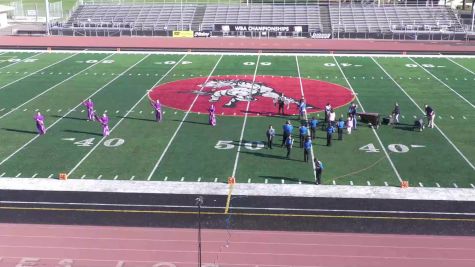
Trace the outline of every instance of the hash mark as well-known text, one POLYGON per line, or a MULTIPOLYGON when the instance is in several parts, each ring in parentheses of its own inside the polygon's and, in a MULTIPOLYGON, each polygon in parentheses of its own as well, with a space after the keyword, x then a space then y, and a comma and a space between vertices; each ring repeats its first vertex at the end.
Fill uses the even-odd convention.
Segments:
POLYGON ((464 119, 466 120, 467 119, 464 115, 463 118, 464 119))
POLYGON ((422 183, 420 182, 419 181, 419 186, 422 187, 424 187, 422 183))
POLYGON ((214 182, 218 182, 218 178, 216 178, 215 177, 214 182))
POLYGON ((451 119, 455 119, 454 118, 451 114, 450 118, 451 116, 451 119))
POLYGON ((100 175, 96 178, 99 179, 103 178, 102 177, 102 175, 100 175))
POLYGON ((6 173, 4 171, 0 176, 1 177, 3 177, 6 173))
POLYGON ((85 111, 86 110, 82 110, 81 113, 84 113, 85 111))
POLYGON ((303 181, 299 180, 299 184, 302 184, 302 182, 303 181))
POLYGON ((367 185, 370 186, 371 186, 371 185, 370 181, 367 181, 367 185))
POLYGON ((385 180, 384 185, 387 186, 388 186, 388 184, 385 180))
POLYGON ((438 183, 436 183, 436 186, 440 188, 440 184, 438 183))
POLYGON ((200 182, 201 182, 201 177, 198 177, 197 181, 200 182))
POLYGON ((458 187, 456 183, 453 183, 454 187, 457 188, 458 188, 458 187))
POLYGON ((86 176, 87 175, 82 175, 80 178, 80 179, 84 179, 86 176))
POLYGON ((24 112, 28 110, 26 107, 23 111, 24 111, 24 112))
POLYGON ((282 178, 281 183, 284 184, 285 182, 284 178, 283 180, 282 178))
POLYGON ((118 179, 118 175, 115 175, 113 179, 116 180, 118 179))
POLYGON ((63 109, 59 109, 58 112, 61 112, 62 110, 63 109))
POLYGON ((52 178, 54 174, 50 174, 48 177, 48 178, 52 178))
POLYGON ((474 184, 470 184, 472 188, 475 188, 475 185, 474 184))
POLYGON ((336 181, 334 179, 333 181, 333 185, 336 185, 336 181))
POLYGON ((268 182, 268 179, 265 179, 265 184, 269 183, 268 182))
POLYGON ((33 174, 31 178, 35 178, 38 174, 39 173, 34 173, 36 174, 33 174))
POLYGON ((46 112, 49 112, 50 110, 51 109, 47 109, 46 112))
POLYGON ((167 175, 164 179, 164 181, 167 181, 168 179, 167 175))
POLYGON ((18 173, 15 177, 17 178, 23 173, 18 173))
POLYGON ((134 180, 135 178, 135 176, 131 176, 130 180, 134 180))
POLYGON ((350 185, 354 186, 352 185, 354 185, 353 181, 350 181, 350 185))

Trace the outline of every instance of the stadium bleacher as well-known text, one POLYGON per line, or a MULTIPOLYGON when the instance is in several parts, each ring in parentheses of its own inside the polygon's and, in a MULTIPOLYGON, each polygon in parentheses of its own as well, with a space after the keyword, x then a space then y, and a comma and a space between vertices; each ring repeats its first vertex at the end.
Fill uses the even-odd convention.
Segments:
POLYGON ((167 4, 85 4, 78 7, 67 22, 56 28, 56 34, 91 35, 169 35, 169 31, 192 31, 207 32, 211 36, 253 36, 257 33, 266 36, 295 36, 319 38, 358 38, 362 37, 371 38, 400 38, 401 34, 410 39, 426 35, 426 39, 430 39, 430 35, 446 39, 443 35, 447 35, 450 39, 457 34, 466 34, 464 29, 453 10, 444 6, 415 6, 393 5, 379 5, 375 3, 327 4, 294 4, 290 5, 278 4, 167 4))

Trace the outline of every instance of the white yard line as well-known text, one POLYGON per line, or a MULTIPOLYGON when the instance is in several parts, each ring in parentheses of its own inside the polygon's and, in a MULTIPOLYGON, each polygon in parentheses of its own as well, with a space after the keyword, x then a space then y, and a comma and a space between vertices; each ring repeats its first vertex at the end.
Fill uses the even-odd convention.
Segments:
MULTIPOLYGON (((145 59, 147 57, 145 57, 140 60, 128 68, 120 74, 116 76, 111 80, 97 90, 93 93, 84 99, 85 100, 91 98, 96 94, 127 72, 145 59)), ((31 139, 26 143, 14 152, 0 162, 0 166, 1 165, 22 150, 31 143, 39 137, 41 135, 37 135, 31 139)), ((72 109, 58 119, 47 128, 48 131, 50 129, 59 122, 65 117, 69 115, 73 110, 83 105, 82 101, 80 101, 80 103, 72 109)))
MULTIPOLYGON (((371 57, 372 59, 386 74, 399 88, 413 103, 421 112, 421 113, 425 114, 424 110, 418 105, 415 101, 393 78, 373 57, 371 57)), ((435 123, 435 127, 450 144, 468 164, 475 171, 475 167, 468 159, 458 148, 445 134, 435 123)))
MULTIPOLYGON (((181 61, 186 57, 186 53, 182 58, 173 65, 159 80, 148 90, 146 92, 128 111, 110 130, 111 134, 132 111, 141 103, 144 98, 149 96, 148 95, 149 91, 157 86, 174 68, 181 63, 181 61)), ((96 145, 68 172, 68 175, 71 175, 88 157, 88 156, 92 154, 98 146, 102 144, 102 142, 108 137, 102 137, 96 145)), ((149 55, 145 56, 141 61, 148 57, 149 55)))
MULTIPOLYGON (((181 121, 167 145, 161 155, 159 159, 154 166, 147 179, 149 182, 157 169, 163 159, 165 155, 182 126, 187 117, 200 95, 198 94, 197 94, 181 121)), ((206 83, 210 78, 214 72, 221 60, 223 56, 222 53, 220 57, 208 76, 205 82, 203 83, 206 83)), ((200 92, 202 91, 204 87, 203 87, 198 91, 200 92)))
POLYGON ((0 86, 0 90, 1 90, 6 87, 12 84, 22 80, 26 78, 44 70, 55 65, 60 63, 77 55, 81 53, 79 52, 75 53, 77 54, 72 54, 72 55, 60 60, 38 70, 27 75, 23 76, 22 77, 7 84, 1 87, 0 86))
POLYGON ((99 61, 82 70, 66 79, 49 88, 36 96, 32 98, 20 105, 12 109, 8 112, 0 116, 0 120, 1 119, 13 112, 32 101, 44 94, 55 88, 60 85, 71 79, 85 71, 93 67, 102 62, 102 61, 107 59, 114 55, 115 54, 110 54, 110 55, 99 61))
MULTIPOLYGON (((247 101, 247 103, 244 120, 243 123, 239 140, 239 143, 233 168, 232 174, 231 177, 235 177, 237 169, 239 159, 240 151, 242 146, 242 142, 246 124, 247 122, 248 112, 251 101, 247 101)), ((251 87, 251 91, 254 84, 256 78, 257 70, 259 65, 260 57, 260 53, 257 58, 255 70, 253 76, 252 84, 251 87)))
POLYGON ((469 72, 473 75, 475 75, 475 72, 474 72, 462 65, 453 60, 448 57, 446 59, 457 65, 462 68, 469 72))
POLYGON ((413 59, 412 58, 408 58, 422 69, 429 74, 446 87, 458 96, 467 103, 473 108, 475 108, 475 105, 468 100, 448 85, 441 80, 436 76, 426 69, 413 59))
MULTIPOLYGON (((389 155, 379 136, 373 126, 371 126, 371 128, 379 143, 389 162, 399 181, 402 182, 402 179, 399 173, 389 155)), ((349 86, 355 97, 363 112, 365 112, 364 108, 359 99, 357 95, 342 69, 335 57, 333 55, 333 58, 335 62, 343 76, 349 86)))
MULTIPOLYGON (((302 97, 305 98, 302 81, 300 69, 299 65, 298 56, 295 56, 297 67, 299 79, 300 87, 302 97)), ((314 154, 313 143, 312 145, 311 154, 313 170, 313 173, 315 181, 316 182, 316 173, 315 169, 316 169, 314 158, 315 160, 314 154)), ((305 114, 305 120, 308 121, 308 117, 306 111, 305 114)))
POLYGON ((22 61, 15 62, 11 64, 1 67, 0 66, 0 70, 1 70, 8 67, 15 65, 24 61, 24 60, 32 58, 39 55, 43 54, 45 52, 40 52, 42 53, 37 53, 29 57, 22 59, 20 60, 22 61))

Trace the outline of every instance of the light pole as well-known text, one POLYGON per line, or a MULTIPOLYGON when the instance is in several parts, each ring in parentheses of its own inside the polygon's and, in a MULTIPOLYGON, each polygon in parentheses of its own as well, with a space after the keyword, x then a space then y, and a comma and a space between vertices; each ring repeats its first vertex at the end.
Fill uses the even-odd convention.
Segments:
POLYGON ((201 229, 201 204, 202 206, 204 201, 202 196, 199 196, 199 197, 195 199, 195 204, 197 205, 198 209, 198 267, 200 267, 202 266, 201 251, 201 229))
POLYGON ((49 24, 49 4, 48 0, 45 0, 46 10, 46 34, 49 35, 50 35, 49 24))

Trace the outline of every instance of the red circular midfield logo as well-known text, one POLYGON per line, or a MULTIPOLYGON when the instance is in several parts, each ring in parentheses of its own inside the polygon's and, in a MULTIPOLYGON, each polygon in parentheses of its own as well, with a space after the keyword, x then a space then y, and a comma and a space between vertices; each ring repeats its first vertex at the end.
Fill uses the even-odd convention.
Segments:
POLYGON ((256 76, 253 84, 253 75, 228 75, 226 76, 213 76, 208 79, 204 77, 194 78, 176 81, 159 85, 149 93, 150 98, 154 100, 159 99, 163 105, 173 108, 186 111, 192 106, 191 112, 200 113, 206 113, 211 104, 215 105, 217 115, 244 115, 249 101, 248 116, 262 116, 273 115, 277 113, 277 108, 274 103, 283 92, 286 104, 286 114, 298 114, 297 104, 302 97, 302 90, 307 103, 308 113, 312 113, 322 111, 328 102, 334 107, 340 107, 352 101, 354 97, 350 90, 342 86, 318 80, 307 79, 301 78, 302 86, 298 77, 267 76, 256 76))

